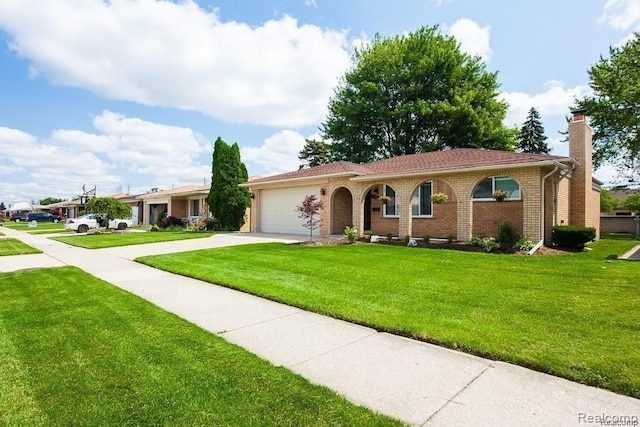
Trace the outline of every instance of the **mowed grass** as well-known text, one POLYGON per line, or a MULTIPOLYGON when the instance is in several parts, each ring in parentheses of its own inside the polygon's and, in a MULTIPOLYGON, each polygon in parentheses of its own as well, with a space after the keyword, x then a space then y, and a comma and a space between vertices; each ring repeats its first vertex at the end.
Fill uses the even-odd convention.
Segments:
POLYGON ((14 230, 21 231, 44 231, 42 230, 53 231, 64 230, 64 222, 53 223, 51 222, 38 222, 36 227, 29 227, 29 223, 25 221, 18 222, 8 221, 2 224, 3 225, 14 230))
POLYGON ((42 253, 42 251, 26 244, 17 239, 11 238, 4 238, 0 240, 0 256, 18 255, 27 254, 33 254, 42 253))
POLYGON ((78 235, 59 237, 50 237, 50 239, 62 242, 71 245, 91 249, 96 249, 112 247, 133 245, 163 242, 180 240, 212 237, 213 233, 198 233, 186 232, 132 232, 105 234, 78 235))
POLYGON ((349 402, 326 388, 312 384, 284 368, 276 367, 238 347, 134 296, 72 267, 28 270, 0 274, 0 426, 193 426, 200 425, 249 426, 402 425, 397 421, 377 414, 349 402))
POLYGON ((230 287, 319 313, 495 359, 507 361, 636 397, 640 396, 640 263, 613 260, 638 242, 626 240, 605 240, 591 245, 593 251, 562 255, 523 256, 420 249, 382 245, 302 246, 279 244, 248 245, 155 256, 141 257, 138 261, 155 267, 230 287))

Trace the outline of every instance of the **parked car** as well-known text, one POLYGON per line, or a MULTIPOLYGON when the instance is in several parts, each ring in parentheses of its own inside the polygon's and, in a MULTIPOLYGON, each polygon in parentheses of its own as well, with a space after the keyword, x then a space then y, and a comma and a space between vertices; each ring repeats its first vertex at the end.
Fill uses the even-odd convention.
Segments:
MULTIPOLYGON (((65 227, 66 230, 72 230, 78 232, 87 232, 88 230, 106 226, 106 220, 105 216, 98 214, 88 214, 77 218, 69 218, 66 220, 65 227)), ((109 228, 121 230, 124 230, 133 226, 132 219, 115 219, 110 221, 109 222, 109 228)))
POLYGON ((27 221, 32 222, 30 221, 43 222, 51 222, 56 223, 60 221, 61 217, 57 215, 53 215, 47 212, 33 212, 27 214, 27 221))
POLYGON ((26 221, 27 219, 27 212, 15 212, 10 216, 10 220, 15 222, 26 221))

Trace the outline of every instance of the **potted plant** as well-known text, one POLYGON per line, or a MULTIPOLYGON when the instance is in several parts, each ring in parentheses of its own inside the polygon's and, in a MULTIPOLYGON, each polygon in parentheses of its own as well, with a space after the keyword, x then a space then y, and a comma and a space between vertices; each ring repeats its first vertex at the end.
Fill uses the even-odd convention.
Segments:
POLYGON ((493 197, 496 201, 501 202, 508 198, 509 198, 510 193, 509 192, 504 190, 498 189, 493 193, 493 197))
POLYGON ((446 194, 442 193, 436 193, 431 196, 431 200, 433 203, 440 204, 445 203, 448 201, 448 197, 446 194))
POLYGON ((378 198, 378 199, 381 203, 385 204, 390 201, 390 197, 385 195, 383 195, 378 198))

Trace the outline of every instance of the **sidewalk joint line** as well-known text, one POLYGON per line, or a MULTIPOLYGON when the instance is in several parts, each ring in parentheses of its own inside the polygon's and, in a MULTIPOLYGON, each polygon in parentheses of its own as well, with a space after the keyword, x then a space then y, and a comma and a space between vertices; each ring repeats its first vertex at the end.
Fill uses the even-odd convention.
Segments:
POLYGON ((428 417, 420 426, 423 427, 427 425, 432 419, 448 406, 453 401, 460 395, 465 391, 479 378, 488 370, 494 367, 493 363, 489 365, 467 383, 466 385, 450 398, 439 408, 428 417))

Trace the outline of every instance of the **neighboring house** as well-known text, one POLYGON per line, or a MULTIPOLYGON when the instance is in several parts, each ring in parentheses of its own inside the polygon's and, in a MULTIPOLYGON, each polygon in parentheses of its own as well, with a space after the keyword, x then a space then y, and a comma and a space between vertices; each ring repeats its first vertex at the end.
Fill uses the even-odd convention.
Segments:
POLYGON ((130 206, 132 211, 132 215, 131 218, 134 225, 142 224, 144 219, 143 210, 143 202, 137 199, 138 195, 133 195, 126 193, 120 193, 109 196, 104 196, 114 198, 130 206))
POLYGON ((206 200, 210 189, 210 185, 187 185, 167 190, 152 192, 136 196, 136 199, 143 203, 142 210, 143 223, 146 226, 157 223, 159 218, 165 215, 185 219, 192 223, 196 221, 200 218, 209 216, 208 207, 206 200))
POLYGON ((583 112, 575 112, 569 127, 569 156, 537 155, 481 149, 456 149, 395 157, 362 165, 341 161, 251 181, 241 185, 250 188, 252 194, 251 231, 258 232, 308 234, 294 210, 308 194, 316 194, 323 202, 321 236, 341 235, 346 225, 354 225, 363 235, 369 233, 419 237, 426 235, 436 238, 451 236, 460 241, 469 241, 473 235, 496 236, 499 222, 507 221, 522 235, 534 241, 550 242, 552 226, 558 224, 599 227, 599 193, 601 183, 592 177, 591 131, 583 112), (504 202, 495 201, 491 196, 497 188, 509 191, 511 196, 504 202), (447 203, 433 204, 429 197, 436 193, 445 193, 448 197, 447 203), (379 197, 384 195, 390 199, 385 205, 379 197))
MULTIPOLYGON (((635 213, 621 206, 614 208, 610 213, 601 213, 600 218, 600 227, 602 232, 613 233, 627 233, 636 234, 636 223, 638 219, 635 213)), ((636 189, 626 189, 614 189, 610 190, 613 197, 615 199, 621 204, 627 196, 639 192, 640 190, 636 189)))

